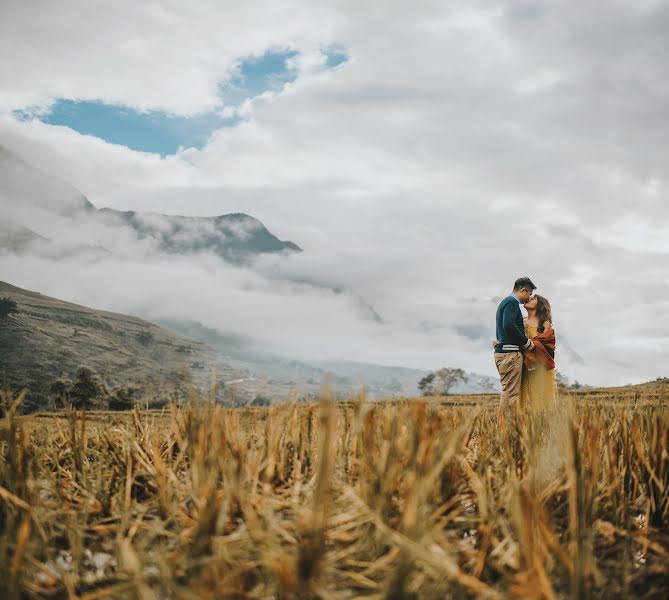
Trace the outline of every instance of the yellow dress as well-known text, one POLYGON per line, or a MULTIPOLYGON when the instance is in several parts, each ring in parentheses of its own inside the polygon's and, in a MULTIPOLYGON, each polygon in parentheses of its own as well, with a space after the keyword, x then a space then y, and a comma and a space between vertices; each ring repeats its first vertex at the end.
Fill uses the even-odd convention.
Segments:
MULTIPOLYGON (((524 366, 523 369, 521 385, 521 407, 535 411, 543 412, 554 408, 557 396, 557 389, 555 373, 555 369, 548 369, 538 361, 533 361, 531 370, 524 366)), ((538 327, 525 325, 525 332, 527 337, 531 338, 538 335, 538 327)), ((544 329, 551 328, 551 323, 546 321, 544 329)))

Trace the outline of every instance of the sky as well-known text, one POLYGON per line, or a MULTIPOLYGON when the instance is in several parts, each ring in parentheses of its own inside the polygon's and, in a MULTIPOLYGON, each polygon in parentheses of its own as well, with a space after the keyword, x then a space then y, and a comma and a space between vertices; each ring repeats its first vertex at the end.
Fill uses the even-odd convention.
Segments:
MULTIPOLYGON (((494 376, 491 348, 496 304, 518 276, 529 274, 552 304, 559 347, 558 368, 572 379, 598 385, 631 383, 666 375, 669 346, 669 208, 667 202, 669 151, 669 6, 666 2, 544 3, 530 1, 392 2, 134 2, 121 0, 103 5, 75 0, 60 3, 5 1, 0 7, 0 53, 13 59, 0 62, 0 143, 32 165, 69 183, 98 207, 185 215, 252 214, 280 238, 296 242, 305 252, 286 259, 265 258, 249 273, 206 256, 197 261, 160 259, 134 240, 107 240, 124 256, 90 262, 77 257, 0 256, 0 279, 101 308, 167 317, 194 311, 211 327, 243 330, 288 353, 305 358, 315 355, 428 368, 451 366, 494 376), (381 323, 366 320, 352 294, 336 296, 285 283, 302 277, 353 290, 381 316, 381 323)), ((10 209, 52 231, 60 223, 27 206, 10 209)), ((62 224, 60 231, 86 244, 93 231, 62 224)))

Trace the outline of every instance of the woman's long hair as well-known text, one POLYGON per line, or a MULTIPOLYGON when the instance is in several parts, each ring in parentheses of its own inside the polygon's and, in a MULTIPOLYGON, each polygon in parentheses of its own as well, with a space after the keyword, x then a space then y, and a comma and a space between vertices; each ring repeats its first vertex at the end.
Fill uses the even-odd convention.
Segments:
POLYGON ((535 297, 537 301, 537 317, 539 325, 538 330, 539 333, 543 333, 545 329, 544 326, 547 320, 552 326, 552 315, 551 306, 548 300, 544 297, 540 295, 536 294, 535 297))

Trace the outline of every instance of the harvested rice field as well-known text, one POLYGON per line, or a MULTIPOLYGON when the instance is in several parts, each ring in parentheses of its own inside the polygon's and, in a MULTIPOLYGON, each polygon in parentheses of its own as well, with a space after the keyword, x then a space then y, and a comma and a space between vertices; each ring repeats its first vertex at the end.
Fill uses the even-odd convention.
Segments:
POLYGON ((10 412, 0 423, 0 582, 2 598, 163 599, 320 598, 324 599, 573 598, 669 598, 669 404, 665 390, 639 391, 620 389, 561 397, 559 410, 546 414, 521 414, 515 422, 499 424, 494 396, 369 402, 362 396, 338 404, 325 397, 317 404, 288 404, 266 408, 230 409, 202 402, 158 412, 66 412, 19 416, 10 412))

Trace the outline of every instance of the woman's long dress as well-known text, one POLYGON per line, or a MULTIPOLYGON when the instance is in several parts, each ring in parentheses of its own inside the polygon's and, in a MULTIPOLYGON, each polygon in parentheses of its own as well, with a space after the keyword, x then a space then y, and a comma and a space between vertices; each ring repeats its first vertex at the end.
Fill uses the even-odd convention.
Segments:
MULTIPOLYGON (((532 361, 532 371, 524 366, 523 370, 521 386, 521 407, 530 409, 534 411, 543 412, 554 408, 557 396, 557 389, 555 373, 555 369, 548 369, 538 361, 532 361)), ((525 330, 527 337, 532 338, 538 335, 538 327, 528 326, 526 323, 525 330)), ((551 328, 551 323, 545 322, 545 329, 551 328)))

